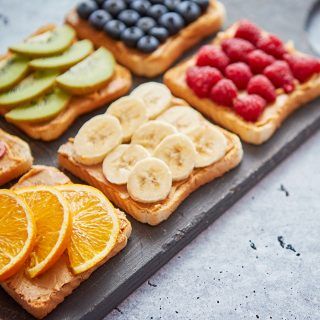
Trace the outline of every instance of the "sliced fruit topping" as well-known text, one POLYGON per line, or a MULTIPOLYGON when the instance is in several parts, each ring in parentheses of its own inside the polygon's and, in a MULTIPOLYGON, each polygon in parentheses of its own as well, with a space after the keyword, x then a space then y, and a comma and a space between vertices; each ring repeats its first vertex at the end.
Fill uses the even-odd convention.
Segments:
POLYGON ((82 61, 72 67, 67 71, 61 75, 57 77, 57 83, 58 85, 72 94, 85 94, 93 92, 105 86, 113 75, 115 66, 115 61, 113 55, 107 50, 103 48, 100 48, 82 61))
POLYGON ((172 184, 172 176, 171 172, 169 168, 165 162, 157 158, 149 157, 138 162, 134 167, 132 171, 129 176, 127 186, 128 192, 131 198, 138 202, 147 203, 152 203, 163 200, 167 197, 170 192, 172 184))
POLYGON ((180 181, 186 179, 191 173, 195 165, 196 159, 196 151, 193 143, 189 137, 184 134, 180 133, 176 133, 168 136, 162 140, 156 148, 154 152, 154 156, 164 161, 168 165, 171 172, 173 181, 180 181))
POLYGON ((249 81, 252 77, 252 73, 248 65, 242 62, 238 62, 236 63, 230 64, 225 70, 225 74, 227 78, 231 80, 236 86, 239 90, 243 90, 246 88, 249 81))
POLYGON ((208 125, 202 127, 192 131, 188 135, 193 142, 196 150, 196 157, 195 166, 196 168, 205 167, 210 165, 221 159, 225 155, 227 148, 227 140, 223 133, 218 129, 209 123, 208 125))
POLYGON ((60 257, 66 248, 70 237, 71 229, 71 217, 69 205, 60 192, 51 187, 40 186, 36 187, 29 187, 15 190, 25 201, 33 213, 36 224, 37 239, 34 247, 30 255, 26 268, 28 275, 33 278, 41 274, 50 268, 60 257))
POLYGON ((260 96, 265 99, 268 103, 273 103, 276 99, 276 91, 274 86, 270 80, 266 77, 263 75, 256 75, 250 80, 248 84, 247 91, 250 94, 256 94, 260 96))
POLYGON ((275 57, 281 59, 286 52, 287 52, 283 43, 278 37, 272 34, 270 34, 260 38, 257 44, 258 48, 275 57))
POLYGON ((108 256, 115 245, 119 234, 119 220, 114 208, 107 198, 97 189, 83 185, 70 184, 56 187, 63 195, 69 203, 72 216, 72 226, 71 239, 68 245, 68 254, 71 268, 75 274, 81 273, 95 266, 108 256))
POLYGON ((157 120, 164 121, 173 125, 179 131, 186 134, 194 129, 199 127, 201 124, 201 115, 194 109, 188 106, 175 106, 170 108, 158 117, 157 120))
POLYGON ((148 117, 153 119, 170 106, 172 99, 172 95, 169 89, 164 85, 160 83, 153 82, 149 82, 141 85, 132 91, 131 96, 139 98, 143 100, 147 108, 148 117))
POLYGON ((214 67, 218 69, 223 72, 226 67, 229 63, 230 61, 227 55, 219 48, 213 45, 206 45, 202 47, 201 48, 198 53, 197 58, 196 64, 199 66, 209 66, 214 67))
POLYGON ((155 148, 165 137, 169 135, 177 132, 176 128, 170 124, 162 121, 157 120, 153 120, 148 122, 144 124, 135 131, 132 137, 131 142, 133 144, 139 144, 146 148, 151 154, 155 148))
POLYGON ((26 105, 15 108, 5 114, 5 118, 9 121, 14 122, 40 122, 49 120, 53 118, 63 110, 65 109, 71 99, 70 95, 57 88, 55 90, 41 97, 37 100, 33 101, 26 105))
POLYGON ((72 43, 75 37, 75 31, 70 26, 64 25, 38 35, 33 36, 24 41, 24 42, 10 47, 10 50, 14 52, 19 53, 30 56, 48 56, 58 54, 62 52, 68 48, 72 43))
POLYGON ((83 164, 90 165, 101 163, 107 154, 113 149, 121 143, 123 137, 121 125, 119 121, 116 117, 109 115, 99 115, 92 118, 83 125, 74 139, 74 156, 77 161, 83 164))
POLYGON ((292 55, 286 54, 285 53, 284 58, 287 62, 289 65, 294 77, 300 82, 302 83, 306 81, 313 75, 320 72, 320 60, 307 55, 292 55))
POLYGON ((268 54, 263 51, 258 49, 253 51, 248 54, 247 58, 247 62, 249 65, 253 73, 257 74, 261 74, 265 68, 274 62, 275 62, 275 58, 271 55, 268 54))
POLYGON ((103 173, 107 180, 112 183, 120 185, 127 183, 129 175, 137 162, 141 160, 150 156, 148 151, 140 145, 134 144, 123 144, 120 145, 107 155, 103 163, 103 173))
POLYGON ((23 199, 11 191, 2 189, 0 192, 0 222, 1 220, 0 229, 0 241, 1 245, 0 256, 0 282, 5 280, 14 274, 21 268, 28 257, 32 249, 36 239, 36 227, 32 212, 23 199))
POLYGON ((276 88, 283 88, 286 93, 291 93, 294 89, 294 78, 289 67, 288 63, 284 61, 277 61, 265 68, 264 72, 263 72, 266 77, 271 81, 276 88))
POLYGON ((0 94, 0 106, 4 106, 9 107, 17 105, 31 100, 43 94, 52 88, 55 82, 55 80, 58 74, 56 71, 37 71, 21 81, 20 83, 8 91, 0 94))
POLYGON ((7 147, 4 141, 0 140, 0 160, 4 157, 7 151, 7 147))
POLYGON ((235 35, 236 38, 241 38, 246 40, 250 42, 255 45, 256 45, 261 36, 261 30, 256 25, 251 22, 247 20, 241 20, 238 25, 235 35))
POLYGON ((245 62, 249 53, 255 49, 254 45, 248 41, 243 39, 237 38, 228 38, 230 39, 226 39, 222 40, 221 45, 223 50, 230 59, 232 62, 236 62, 240 61, 245 62))
POLYGON ((257 95, 253 94, 251 95, 245 95, 237 98, 234 102, 234 109, 237 114, 241 116, 244 120, 248 121, 253 122, 257 121, 260 116, 263 112, 266 106, 266 101, 261 97, 257 95))
POLYGON ((13 55, 9 56, 0 60, 0 91, 8 90, 10 88, 20 81, 26 74, 28 70, 28 59, 24 57, 17 55, 13 55))
POLYGON ((127 96, 119 99, 112 103, 107 109, 106 114, 114 116, 118 119, 122 127, 123 135, 123 141, 128 142, 135 130, 141 126, 142 124, 146 123, 148 119, 147 114, 147 109, 142 99, 136 98, 132 96, 127 96))
POLYGON ((82 60, 90 54, 93 50, 93 44, 88 40, 83 40, 75 43, 63 53, 59 55, 50 57, 34 59, 29 64, 32 68, 39 69, 63 69, 68 68, 82 60))
POLYGON ((233 82, 231 80, 227 79, 221 79, 212 89, 210 95, 211 99, 216 103, 220 105, 222 105, 232 107, 234 98, 238 97, 237 96, 237 89, 233 82))

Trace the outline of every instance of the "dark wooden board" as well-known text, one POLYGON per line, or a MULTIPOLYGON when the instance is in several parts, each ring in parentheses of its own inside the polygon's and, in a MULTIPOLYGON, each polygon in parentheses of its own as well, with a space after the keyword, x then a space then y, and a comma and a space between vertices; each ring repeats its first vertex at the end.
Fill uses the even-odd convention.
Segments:
MULTIPOLYGON (((270 141, 259 147, 244 145, 245 156, 243 162, 238 168, 219 179, 201 188, 191 195, 176 211, 170 219, 157 227, 152 227, 135 222, 131 219, 133 226, 133 234, 127 247, 124 251, 100 268, 57 308, 46 319, 86 319, 90 320, 101 319, 172 257, 232 205, 280 162, 308 138, 320 125, 320 98, 309 104, 290 117, 270 141)), ((222 0, 226 7, 228 16, 226 26, 243 17, 249 18, 268 30, 277 34, 285 40, 290 39, 294 40, 298 49, 307 52, 312 52, 305 33, 305 23, 315 0, 222 0)), ((83 123, 94 115, 104 112, 103 108, 98 111, 82 117, 58 140, 50 143, 37 142, 28 138, 14 127, 0 120, 0 126, 10 132, 18 135, 30 143, 37 164, 56 165, 56 152, 59 146, 69 137, 74 135, 83 123)), ((33 319, 25 312, 10 298, 0 289, 0 318, 5 320, 22 319, 33 319)), ((140 83, 146 79, 136 78, 135 84, 140 83)), ((54 7, 56 3, 52 2, 50 6, 54 7)), ((56 14, 65 15, 64 11, 56 14)))

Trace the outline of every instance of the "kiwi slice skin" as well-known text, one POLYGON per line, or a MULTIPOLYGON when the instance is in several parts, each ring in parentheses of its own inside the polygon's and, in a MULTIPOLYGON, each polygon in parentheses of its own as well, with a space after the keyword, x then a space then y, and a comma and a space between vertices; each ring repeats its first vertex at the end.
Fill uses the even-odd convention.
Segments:
POLYGON ((71 98, 71 96, 65 92, 57 88, 55 90, 43 96, 37 100, 33 101, 26 105, 15 108, 5 114, 5 117, 8 122, 17 123, 35 123, 47 121, 52 119, 56 117, 59 113, 65 109, 69 102, 71 98))
POLYGON ((0 60, 0 92, 6 91, 11 88, 19 82, 27 73, 29 68, 28 65, 28 58, 14 54, 4 58, 0 60))
POLYGON ((112 54, 106 49, 101 47, 85 59, 79 63, 75 65, 70 69, 61 75, 57 77, 56 81, 58 86, 70 93, 76 95, 81 95, 91 93, 105 86, 110 80, 114 72, 115 66, 115 60, 112 54))
POLYGON ((41 70, 56 69, 66 69, 86 58, 89 54, 93 52, 93 45, 91 41, 87 40, 83 40, 75 43, 60 55, 49 57, 40 58, 32 60, 29 64, 32 68, 41 70))
POLYGON ((74 29, 66 25, 58 27, 53 30, 44 32, 44 33, 34 36, 19 44, 15 45, 9 47, 12 52, 19 53, 27 56, 34 57, 41 57, 55 55, 61 53, 70 47, 75 37, 75 33, 74 29))
POLYGON ((9 107, 13 107, 31 100, 41 95, 50 90, 53 86, 58 73, 57 71, 38 71, 31 74, 23 80, 10 90, 0 94, 0 106, 8 108, 9 107))

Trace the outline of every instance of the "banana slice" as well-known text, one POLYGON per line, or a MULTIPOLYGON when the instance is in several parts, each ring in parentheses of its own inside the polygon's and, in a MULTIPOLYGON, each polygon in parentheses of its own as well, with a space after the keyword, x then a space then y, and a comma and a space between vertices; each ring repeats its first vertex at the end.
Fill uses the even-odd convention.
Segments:
POLYGON ((178 133, 177 134, 173 134, 166 137, 161 142, 156 148, 154 152, 154 156, 164 161, 169 167, 171 171, 173 181, 180 181, 186 179, 191 173, 195 165, 196 159, 196 151, 193 143, 190 138, 185 135, 186 134, 178 133))
POLYGON ((122 127, 123 133, 123 139, 125 143, 129 141, 134 131, 143 124, 147 122, 148 119, 147 114, 147 110, 143 100, 131 96, 127 96, 119 99, 110 105, 106 112, 108 114, 115 116, 119 120, 122 127))
POLYGON ((165 162, 157 158, 149 157, 138 162, 133 169, 129 176, 127 185, 127 189, 129 194, 131 198, 139 202, 146 203, 151 203, 163 200, 167 197, 170 192, 172 184, 172 176, 171 172, 169 168, 165 162))
POLYGON ((164 121, 171 124, 177 128, 181 132, 186 134, 201 126, 201 122, 202 116, 197 111, 192 108, 188 106, 175 106, 167 110, 156 119, 159 120, 164 121))
POLYGON ((165 137, 169 135, 177 132, 176 128, 170 124, 158 120, 154 120, 146 123, 139 127, 134 133, 131 139, 131 143, 135 144, 139 144, 146 148, 151 154, 155 148, 165 137))
POLYGON ((99 115, 92 118, 83 125, 80 129, 74 140, 74 158, 79 162, 86 165, 92 165, 100 163, 111 150, 121 143, 122 139, 122 129, 119 121, 117 118, 110 115, 99 115))
POLYGON ((188 134, 195 146, 197 154, 196 159, 195 167, 198 168, 208 166, 221 159, 225 155, 227 148, 227 140, 221 131, 212 125, 208 124, 194 130, 188 134))
POLYGON ((147 108, 148 118, 152 119, 156 118, 158 115, 170 106, 172 98, 172 95, 169 89, 164 85, 160 83, 153 82, 149 82, 141 85, 132 91, 131 96, 135 97, 140 98, 145 102, 147 108))
POLYGON ((141 160, 150 156, 147 150, 143 147, 139 145, 122 144, 117 147, 110 153, 105 157, 103 164, 103 173, 105 177, 109 182, 120 185, 127 183, 129 175, 137 162, 141 160))

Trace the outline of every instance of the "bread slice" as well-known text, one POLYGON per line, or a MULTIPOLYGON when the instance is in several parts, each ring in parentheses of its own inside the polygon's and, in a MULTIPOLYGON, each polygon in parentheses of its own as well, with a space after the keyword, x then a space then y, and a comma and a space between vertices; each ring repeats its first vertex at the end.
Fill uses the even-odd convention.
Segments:
POLYGON ((75 10, 71 11, 66 18, 66 22, 75 29, 79 38, 85 38, 89 39, 97 46, 103 46, 111 51, 119 62, 130 69, 135 74, 140 76, 153 77, 159 75, 170 67, 176 59, 177 59, 188 49, 192 47, 202 39, 219 30, 223 23, 225 15, 225 11, 222 4, 215 0, 210 0, 210 4, 206 12, 194 22, 186 27, 176 35, 169 38, 166 42, 161 45, 152 54, 145 54, 135 49, 129 48, 120 41, 115 40, 109 37, 102 31, 98 31, 89 25, 89 23, 78 16, 75 10))
MULTIPOLYGON (((304 104, 314 99, 320 95, 320 74, 314 76, 303 84, 297 84, 295 90, 289 94, 285 94, 282 89, 277 90, 278 94, 276 102, 268 106, 260 117, 257 122, 247 122, 228 107, 218 105, 209 99, 199 98, 188 86, 185 79, 186 70, 191 66, 195 65, 196 55, 166 72, 164 76, 164 82, 176 96, 184 99, 202 113, 220 125, 239 135, 242 140, 249 143, 258 145, 268 140, 282 124, 282 123, 291 113, 304 104)), ((213 43, 219 45, 223 38, 232 38, 238 25, 234 25, 224 32, 220 32, 213 43)), ((292 52, 295 51, 291 43, 287 43, 287 49, 292 52)))
MULTIPOLYGON (((76 176, 102 191, 115 205, 134 217, 138 221, 152 225, 156 225, 168 218, 188 195, 197 189, 202 185, 207 183, 224 174, 239 164, 242 158, 243 153, 241 144, 239 138, 235 135, 224 130, 220 129, 227 139, 228 143, 227 151, 224 157, 210 166, 202 168, 194 169, 191 175, 185 180, 173 183, 171 190, 168 196, 165 200, 159 202, 148 204, 137 202, 130 197, 127 191, 126 185, 115 185, 106 180, 102 171, 102 165, 88 166, 78 163, 73 156, 73 139, 60 147, 58 151, 58 159, 60 166, 68 170, 76 176)), ((180 99, 174 98, 172 102, 172 106, 187 105, 186 102, 180 99)))
POLYGON ((26 142, 15 136, 11 135, 0 129, 0 141, 3 141, 5 144, 7 149, 5 154, 0 160, 0 186, 18 177, 23 174, 31 168, 33 161, 30 148, 26 142))
MULTIPOLYGON (((50 141, 56 139, 64 133, 79 116, 92 111, 122 96, 128 92, 132 84, 132 80, 130 72, 125 68, 116 63, 114 73, 112 77, 105 87, 93 93, 80 96, 73 96, 65 109, 57 116, 51 120, 40 123, 33 123, 11 122, 32 138, 46 141, 50 141)), ((50 24, 44 26, 35 32, 35 34, 40 34, 53 29, 56 25, 50 24)), ((5 114, 7 110, 0 109, 0 114, 5 114)))
MULTIPOLYGON (((76 288, 85 280, 99 267, 122 250, 126 245, 131 232, 131 224, 126 218, 124 213, 116 209, 119 217, 120 225, 120 232, 115 246, 111 252, 100 264, 81 274, 74 275, 69 267, 68 257, 66 253, 59 259, 57 263, 42 275, 31 280, 22 270, 17 274, 0 284, 7 293, 17 301, 21 306, 35 317, 39 319, 43 318, 54 309, 76 288)), ((14 189, 26 186, 35 185, 54 185, 70 183, 69 178, 56 168, 43 166, 34 166, 27 174, 23 176, 13 188, 14 189)))

